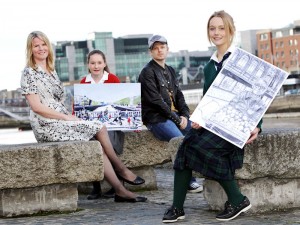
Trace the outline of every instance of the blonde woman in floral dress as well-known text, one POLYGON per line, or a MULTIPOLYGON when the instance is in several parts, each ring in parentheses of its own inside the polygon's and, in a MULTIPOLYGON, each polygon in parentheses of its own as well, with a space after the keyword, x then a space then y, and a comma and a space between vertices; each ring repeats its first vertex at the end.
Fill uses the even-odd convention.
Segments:
POLYGON ((127 182, 138 183, 143 183, 144 181, 141 177, 137 176, 127 168, 117 156, 114 151, 108 135, 106 127, 100 121, 83 121, 68 112, 63 102, 64 92, 63 86, 56 73, 54 67, 54 54, 49 40, 45 34, 39 31, 29 33, 27 40, 26 57, 26 66, 22 73, 21 84, 22 93, 25 97, 30 107, 30 122, 35 136, 38 142, 79 141, 88 141, 93 138, 97 139, 101 144, 103 149, 104 165, 104 178, 112 185, 116 192, 115 197, 115 202, 145 202, 148 198, 138 196, 124 187, 118 178, 119 177, 127 182))

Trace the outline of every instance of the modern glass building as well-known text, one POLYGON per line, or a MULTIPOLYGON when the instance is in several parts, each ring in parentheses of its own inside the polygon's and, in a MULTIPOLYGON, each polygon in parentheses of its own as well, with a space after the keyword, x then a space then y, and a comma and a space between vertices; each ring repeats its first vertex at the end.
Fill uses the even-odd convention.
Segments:
POLYGON ((62 82, 66 82, 78 80, 82 75, 87 73, 86 58, 89 51, 87 44, 87 41, 77 41, 75 42, 72 41, 68 42, 58 42, 55 46, 55 67, 58 74, 62 82))
MULTIPOLYGON (((122 82, 137 82, 139 73, 146 63, 148 63, 151 59, 148 50, 148 38, 153 34, 130 35, 117 38, 113 38, 112 32, 94 32, 89 34, 87 40, 83 41, 69 41, 59 42, 54 46, 56 58, 56 70, 61 80, 67 84, 72 84, 77 82, 88 73, 86 62, 88 52, 94 49, 99 49, 105 53, 110 71, 118 76, 122 82)), ((201 83, 203 74, 203 67, 208 61, 211 54, 209 51, 198 52, 190 52, 186 51, 170 52, 167 59, 167 64, 174 68, 180 82, 184 84, 193 83, 201 83)))
POLYGON ((143 67, 150 59, 148 52, 148 38, 152 35, 130 35, 114 39, 115 52, 116 68, 116 74, 120 77, 124 77, 128 78, 127 81, 133 82, 137 82, 138 76, 140 72, 143 67))

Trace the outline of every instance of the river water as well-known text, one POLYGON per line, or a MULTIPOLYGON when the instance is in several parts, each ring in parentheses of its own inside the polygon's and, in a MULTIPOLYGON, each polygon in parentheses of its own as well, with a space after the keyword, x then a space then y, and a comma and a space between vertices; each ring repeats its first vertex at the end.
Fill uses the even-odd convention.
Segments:
MULTIPOLYGON (((36 143, 36 141, 32 130, 22 131, 20 131, 16 128, 12 128, 10 129, 0 129, 0 145, 25 144, 23 143, 36 143)), ((264 118, 263 121, 263 130, 272 129, 291 129, 300 128, 300 117, 293 117, 289 118, 264 118)))

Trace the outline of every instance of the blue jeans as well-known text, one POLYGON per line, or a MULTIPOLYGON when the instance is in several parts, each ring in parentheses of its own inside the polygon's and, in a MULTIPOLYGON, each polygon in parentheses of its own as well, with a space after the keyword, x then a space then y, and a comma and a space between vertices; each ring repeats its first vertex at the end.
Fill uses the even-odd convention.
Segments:
POLYGON ((157 123, 151 124, 147 124, 147 127, 149 131, 151 131, 156 138, 162 141, 169 141, 173 138, 176 137, 180 137, 185 135, 191 128, 191 122, 189 119, 188 122, 187 126, 184 130, 180 130, 173 121, 169 120, 166 120, 168 121, 157 123))

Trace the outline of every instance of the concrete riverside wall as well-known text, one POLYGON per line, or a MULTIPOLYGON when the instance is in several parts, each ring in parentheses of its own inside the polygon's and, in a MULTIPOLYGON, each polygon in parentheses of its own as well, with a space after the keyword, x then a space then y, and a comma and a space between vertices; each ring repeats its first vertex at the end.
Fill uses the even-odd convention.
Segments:
MULTIPOLYGON (((31 214, 43 211, 73 211, 77 209, 78 192, 76 184, 78 184, 78 191, 86 189, 87 186, 91 187, 91 181, 103 181, 103 157, 100 143, 96 141, 88 142, 69 142, 39 143, 9 146, 0 146, 0 215, 5 217, 31 214)), ((265 130, 253 144, 246 146, 244 164, 243 168, 237 171, 236 178, 244 194, 250 199, 252 205, 251 212, 253 213, 276 210, 281 210, 300 207, 300 136, 300 129, 293 130, 265 130)), ((169 143, 157 140, 149 131, 143 129, 142 133, 131 132, 125 133, 124 153, 119 157, 127 166, 146 180, 145 184, 136 186, 126 185, 130 190, 141 189, 157 189, 156 176, 154 170, 155 165, 171 162, 174 158, 182 138, 174 138, 169 143)), ((227 198, 219 184, 212 180, 204 179, 204 196, 212 210, 222 209, 227 198)))
POLYGON ((299 112, 300 106, 300 95, 287 95, 285 96, 279 96, 275 98, 269 107, 267 111, 267 113, 271 113, 290 112, 299 112))
POLYGON ((17 145, 0 146, 0 216, 6 217, 32 214, 43 211, 75 211, 77 207, 78 192, 77 191, 77 183, 103 179, 104 174, 103 165, 103 158, 101 145, 96 141, 88 142, 67 142, 37 143, 17 145))
MULTIPOLYGON (((236 178, 243 194, 250 199, 252 206, 250 213, 258 213, 268 211, 282 210, 300 207, 300 133, 300 129, 292 130, 265 130, 254 143, 245 147, 245 155, 243 168, 236 171, 236 178)), ((227 201, 227 196, 219 184, 215 180, 205 179, 204 184, 204 196, 212 210, 219 210, 223 209, 225 201, 227 201)), ((173 143, 173 148, 177 148, 181 141, 179 139, 170 141, 173 143)))

